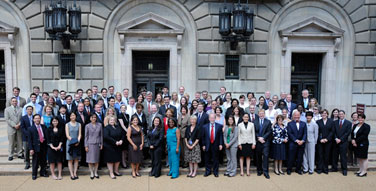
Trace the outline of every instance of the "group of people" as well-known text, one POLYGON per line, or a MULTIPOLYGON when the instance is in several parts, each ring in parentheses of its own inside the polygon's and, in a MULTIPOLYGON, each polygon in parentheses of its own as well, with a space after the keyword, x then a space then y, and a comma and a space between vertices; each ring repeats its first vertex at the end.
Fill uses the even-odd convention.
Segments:
POLYGON ((87 89, 85 97, 83 89, 78 89, 73 97, 63 90, 54 89, 51 96, 47 91, 40 94, 40 88, 35 86, 28 99, 21 98, 19 87, 13 87, 13 96, 7 103, 4 116, 8 126, 9 152, 9 162, 16 156, 25 160, 25 169, 30 168, 30 158, 32 158, 32 179, 36 179, 40 167, 40 176, 49 177, 47 170, 49 166, 52 179, 62 180, 62 169, 67 163, 72 181, 78 179, 77 172, 79 165, 89 167, 91 179, 99 178, 98 168, 107 164, 109 175, 113 180, 122 175, 119 170, 120 166, 127 168, 131 166, 133 178, 141 176, 139 170, 145 167, 147 159, 151 160, 150 176, 159 177, 164 164, 170 168, 168 175, 173 179, 179 177, 179 167, 189 167, 188 177, 196 177, 198 168, 205 167, 204 176, 219 176, 219 164, 227 160, 225 176, 235 177, 240 166, 240 176, 250 175, 251 159, 257 167, 257 175, 269 179, 269 160, 274 159, 274 174, 283 175, 282 165, 287 167, 286 173, 290 175, 294 167, 297 174, 329 173, 329 164, 332 172, 338 171, 338 161, 340 157, 342 175, 347 176, 347 158, 359 163, 359 171, 355 174, 360 177, 367 177, 368 154, 370 126, 365 122, 366 116, 362 113, 353 113, 350 120, 346 119, 345 111, 334 109, 329 116, 329 110, 322 109, 316 98, 309 98, 309 90, 303 90, 301 103, 292 103, 292 95, 284 93, 272 96, 269 91, 258 98, 251 92, 234 99, 224 86, 220 88, 220 94, 214 99, 207 91, 196 92, 192 100, 182 85, 177 92, 170 93, 168 87, 164 87, 162 92, 154 96, 152 92, 144 90, 134 98, 129 95, 129 89, 125 89, 121 92, 115 92, 115 87, 102 88, 99 93, 97 85, 87 89))

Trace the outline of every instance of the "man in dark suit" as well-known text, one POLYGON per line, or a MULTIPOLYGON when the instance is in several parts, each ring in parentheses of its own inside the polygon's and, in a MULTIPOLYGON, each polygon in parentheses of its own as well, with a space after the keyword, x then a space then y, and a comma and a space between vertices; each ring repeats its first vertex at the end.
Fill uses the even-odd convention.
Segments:
MULTIPOLYGON (((85 127, 89 122, 89 117, 88 115, 84 113, 84 104, 81 102, 80 102, 77 107, 76 116, 76 121, 81 124, 81 131, 82 135, 85 135, 85 127)), ((84 140, 85 140, 85 136, 81 136, 80 144, 81 148, 81 157, 80 164, 83 166, 87 166, 86 159, 86 154, 84 140)))
POLYGON ((289 141, 288 160, 287 174, 291 176, 292 167, 295 161, 296 163, 296 170, 295 172, 301 175, 302 175, 302 171, 301 169, 303 160, 303 156, 305 147, 305 143, 307 138, 307 127, 305 122, 300 121, 300 113, 299 111, 295 111, 294 113, 293 111, 293 121, 289 122, 287 126, 288 138, 289 141))
MULTIPOLYGON (((197 116, 197 128, 199 128, 200 132, 201 135, 203 133, 204 125, 208 124, 209 122, 209 117, 207 113, 205 112, 204 111, 204 103, 199 103, 197 109, 197 113, 194 114, 197 116)), ((204 166, 205 164, 205 155, 203 150, 201 153, 201 163, 199 164, 200 168, 204 166)), ((199 142, 200 145, 202 145, 204 140, 200 139, 199 142)), ((201 137, 203 135, 199 136, 201 137)))
POLYGON ((100 104, 96 104, 95 107, 95 113, 97 116, 97 122, 101 123, 103 127, 104 123, 103 125, 104 121, 104 116, 102 112, 102 108, 100 104))
POLYGON ((225 98, 226 92, 226 88, 225 87, 221 87, 220 90, 220 95, 217 96, 215 100, 218 100, 216 99, 221 98, 224 103, 226 100, 226 96, 225 98))
POLYGON ((58 99, 56 99, 56 103, 60 108, 62 105, 66 105, 66 100, 65 102, 66 96, 66 91, 62 90, 60 92, 60 98, 58 99))
POLYGON ((177 111, 176 107, 170 104, 170 100, 171 98, 170 96, 166 96, 163 98, 164 100, 165 105, 160 107, 159 110, 159 114, 163 116, 164 118, 165 116, 165 114, 168 108, 169 110, 169 108, 172 109, 174 112, 174 118, 178 119, 177 118, 177 111))
POLYGON ((42 96, 43 101, 40 101, 38 104, 42 106, 43 109, 44 107, 44 106, 48 104, 49 93, 45 92, 44 93, 43 91, 42 96))
POLYGON ((231 102, 231 107, 230 107, 226 110, 225 117, 227 118, 231 115, 233 115, 233 112, 234 108, 238 107, 239 108, 239 115, 242 116, 243 116, 244 112, 244 109, 240 107, 237 106, 239 106, 239 101, 236 99, 232 99, 231 102))
POLYGON ((28 144, 29 129, 33 124, 33 117, 32 115, 33 111, 33 107, 31 106, 27 106, 26 109, 27 114, 22 117, 21 120, 21 125, 22 135, 23 145, 25 157, 24 162, 26 163, 25 167, 25 171, 26 170, 30 168, 30 154, 28 144))
POLYGON ((286 101, 286 106, 288 110, 288 116, 291 120, 292 116, 292 111, 293 111, 297 108, 297 104, 293 103, 292 100, 292 96, 293 95, 289 94, 286 96, 286 100, 285 103, 286 101))
POLYGON ((40 167, 40 176, 43 177, 48 177, 48 175, 46 171, 46 162, 47 146, 47 142, 46 138, 47 134, 47 130, 45 126, 41 124, 40 123, 41 117, 39 114, 35 114, 33 118, 34 123, 29 130, 29 135, 28 139, 29 141, 29 145, 30 155, 32 155, 32 178, 34 181, 37 177, 37 173, 39 165, 40 167))
POLYGON ((77 107, 72 101, 72 96, 70 95, 68 95, 65 100, 66 101, 67 113, 68 117, 70 114, 71 113, 76 111, 77 107))
POLYGON ((272 126, 271 122, 267 119, 265 117, 265 110, 261 109, 259 112, 259 118, 257 118, 254 122, 256 138, 256 153, 257 173, 258 176, 261 176, 262 173, 264 173, 265 178, 269 179, 270 177, 268 172, 269 154, 269 150, 272 131, 271 125, 272 126))
POLYGON ((204 176, 206 177, 210 175, 212 171, 212 167, 213 168, 213 172, 215 177, 218 177, 219 157, 219 152, 222 150, 223 146, 223 134, 222 130, 223 126, 217 123, 215 123, 215 114, 211 114, 210 113, 209 118, 210 123, 204 125, 202 138, 203 146, 202 148, 205 153, 205 166, 206 170, 204 176))
POLYGON ((151 112, 147 119, 148 128, 149 130, 152 129, 153 122, 154 118, 159 117, 162 121, 163 117, 158 113, 158 106, 156 104, 152 104, 154 105, 151 105, 151 112))
POLYGON ((256 113, 256 109, 257 109, 255 105, 251 105, 245 109, 245 112, 249 114, 250 116, 250 117, 249 121, 253 123, 256 121, 258 121, 259 117, 258 113, 257 115, 256 113))
POLYGON ((341 161, 341 166, 342 172, 344 176, 347 176, 347 154, 348 142, 348 138, 351 132, 351 122, 345 119, 345 111, 341 110, 339 112, 339 118, 335 123, 334 134, 333 159, 332 170, 330 171, 334 172, 338 171, 338 158, 340 155, 341 161))
POLYGON ((329 117, 329 112, 325 109, 324 109, 321 114, 322 118, 316 122, 319 127, 318 141, 317 148, 318 159, 316 171, 320 174, 322 172, 323 172, 328 175, 328 168, 329 160, 331 152, 333 136, 334 132, 334 124, 333 120, 329 117))
POLYGON ((310 100, 309 95, 309 91, 307 89, 303 89, 305 90, 302 90, 302 99, 300 103, 301 104, 302 104, 305 110, 308 110, 309 108, 309 98, 310 100))
POLYGON ((87 116, 90 116, 93 112, 94 114, 94 110, 91 104, 90 99, 91 98, 85 98, 84 101, 84 114, 85 112, 87 116))

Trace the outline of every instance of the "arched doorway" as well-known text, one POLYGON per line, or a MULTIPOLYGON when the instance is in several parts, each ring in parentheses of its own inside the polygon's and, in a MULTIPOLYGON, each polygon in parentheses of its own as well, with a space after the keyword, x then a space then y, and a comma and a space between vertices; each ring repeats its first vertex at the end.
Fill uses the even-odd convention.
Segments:
MULTIPOLYGON (((291 82, 294 78, 292 67, 298 54, 305 54, 305 56, 311 56, 321 54, 321 58, 317 64, 320 64, 318 83, 311 86, 302 85, 306 87, 317 87, 316 91, 320 92, 320 104, 325 108, 332 110, 335 106, 351 112, 352 88, 352 82, 354 54, 354 31, 353 26, 348 16, 341 7, 330 1, 295 1, 290 3, 281 9, 272 22, 269 32, 269 86, 273 92, 279 92, 283 91, 287 92, 296 91, 296 86, 291 82)), ((297 88, 299 92, 304 88, 297 88)))
POLYGON ((119 89, 127 87, 133 92, 133 88, 137 88, 133 82, 137 76, 134 73, 134 65, 133 52, 154 51, 169 52, 168 81, 168 85, 171 91, 177 91, 180 85, 184 85, 188 93, 193 93, 196 88, 196 83, 191 83, 196 81, 196 25, 191 15, 181 3, 171 0, 162 1, 140 0, 129 0, 121 3, 117 6, 110 16, 106 24, 104 38, 104 82, 105 86, 110 84, 119 89))

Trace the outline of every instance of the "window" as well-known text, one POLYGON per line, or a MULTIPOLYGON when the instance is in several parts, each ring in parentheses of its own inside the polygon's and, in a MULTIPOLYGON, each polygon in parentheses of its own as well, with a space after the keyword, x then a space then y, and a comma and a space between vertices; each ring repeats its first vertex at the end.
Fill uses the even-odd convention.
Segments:
POLYGON ((61 75, 61 79, 75 79, 75 54, 60 54, 60 61, 61 75))
POLYGON ((226 55, 225 76, 226 79, 239 79, 239 55, 226 55))

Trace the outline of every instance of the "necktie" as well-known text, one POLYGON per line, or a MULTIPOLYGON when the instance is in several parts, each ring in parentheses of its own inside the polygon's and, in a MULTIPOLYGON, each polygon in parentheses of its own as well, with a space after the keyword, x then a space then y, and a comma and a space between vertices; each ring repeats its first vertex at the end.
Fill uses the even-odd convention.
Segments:
POLYGON ((210 139, 211 144, 215 143, 214 142, 214 124, 211 124, 211 128, 210 139))
POLYGON ((37 127, 39 137, 40 143, 43 143, 44 141, 44 139, 42 131, 40 126, 37 127))
POLYGON ((199 122, 201 117, 201 113, 199 113, 198 118, 198 122, 199 122))
POLYGON ((87 112, 90 117, 90 111, 89 107, 85 108, 87 109, 87 112))
POLYGON ((150 102, 148 102, 148 113, 150 113, 150 108, 151 110, 150 106, 150 102))
POLYGON ((71 109, 71 104, 69 104, 68 106, 68 110, 70 113, 71 109))
POLYGON ((97 115, 100 120, 101 121, 102 121, 101 116, 98 112, 97 115))
POLYGON ((252 117, 251 121, 253 122, 255 120, 255 116, 256 115, 252 114, 252 117))
POLYGON ((339 128, 341 129, 343 124, 341 119, 340 121, 339 128))
POLYGON ((65 122, 66 120, 66 118, 64 114, 62 117, 65 122))
POLYGON ((259 136, 263 135, 262 134, 263 126, 263 119, 261 119, 260 125, 259 136))
POLYGON ((83 123, 85 123, 84 117, 83 113, 80 113, 81 118, 83 123))

